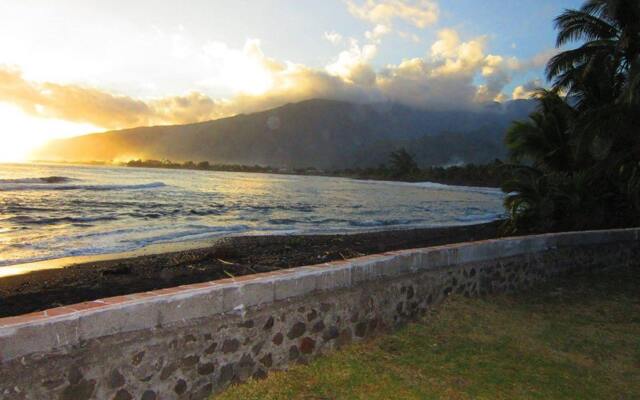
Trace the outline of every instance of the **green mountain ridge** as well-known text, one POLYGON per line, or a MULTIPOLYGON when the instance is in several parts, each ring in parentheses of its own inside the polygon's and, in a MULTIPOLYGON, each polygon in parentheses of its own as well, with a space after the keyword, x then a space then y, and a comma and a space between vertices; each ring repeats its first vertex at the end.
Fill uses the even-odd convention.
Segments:
POLYGON ((269 110, 210 121, 183 125, 144 127, 91 134, 52 142, 37 152, 36 158, 51 161, 127 161, 131 159, 168 159, 174 161, 206 161, 223 164, 267 165, 286 168, 345 168, 374 166, 387 161, 389 151, 404 146, 414 155, 421 166, 440 165, 455 163, 483 163, 505 155, 502 139, 506 128, 513 120, 525 118, 534 106, 531 101, 517 101, 500 104, 491 104, 479 111, 427 111, 393 103, 361 104, 330 100, 315 99, 286 105, 269 110))

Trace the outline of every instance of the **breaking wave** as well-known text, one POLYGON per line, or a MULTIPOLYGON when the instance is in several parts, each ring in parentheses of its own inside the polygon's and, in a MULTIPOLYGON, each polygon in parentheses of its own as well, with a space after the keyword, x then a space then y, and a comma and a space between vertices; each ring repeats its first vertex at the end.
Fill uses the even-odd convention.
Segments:
MULTIPOLYGON (((0 191, 63 191, 68 190, 103 191, 141 190, 152 189, 164 187, 167 185, 162 182, 156 182, 145 184, 141 184, 123 185, 119 184, 91 185, 68 185, 46 184, 42 181, 29 181, 31 182, 13 183, 6 183, 0 182, 0 191)), ((37 180, 42 178, 33 178, 37 180)))
POLYGON ((0 185, 11 184, 54 184, 71 182, 77 180, 68 177, 60 176, 48 176, 46 177, 27 178, 11 179, 0 179, 0 185))

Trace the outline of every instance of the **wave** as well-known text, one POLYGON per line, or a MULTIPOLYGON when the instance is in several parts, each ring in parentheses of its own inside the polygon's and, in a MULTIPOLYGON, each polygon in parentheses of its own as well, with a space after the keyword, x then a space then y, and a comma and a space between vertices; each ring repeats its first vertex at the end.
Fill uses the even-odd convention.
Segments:
POLYGON ((142 239, 135 240, 133 248, 138 248, 146 245, 173 242, 177 242, 218 236, 231 235, 248 231, 251 229, 246 225, 238 224, 239 225, 217 226, 208 226, 190 225, 178 230, 174 230, 170 232, 159 233, 142 239))
POLYGON ((47 250, 46 254, 38 251, 38 255, 0 259, 0 268, 9 266, 69 257, 101 255, 102 254, 118 254, 137 250, 150 245, 157 245, 169 243, 195 241, 225 236, 233 236, 249 234, 260 236, 298 234, 302 232, 295 229, 279 229, 250 227, 246 225, 238 224, 239 225, 219 226, 189 225, 177 230, 168 228, 139 228, 118 230, 86 235, 64 236, 53 238, 46 242, 25 244, 20 246, 34 250, 47 250), (60 246, 61 243, 92 238, 93 244, 75 247, 60 246), (121 237, 122 233, 134 231, 140 233, 145 231, 149 235, 142 238, 133 238, 129 239, 121 237))
POLYGON ((376 220, 348 221, 349 225, 355 227, 360 227, 364 228, 369 227, 399 226, 409 226, 418 225, 424 222, 424 219, 392 219, 388 220, 384 219, 378 219, 376 220))
POLYGON ((467 192, 502 196, 503 192, 498 188, 451 185, 443 184, 432 182, 414 182, 394 181, 372 180, 355 180, 356 182, 360 182, 372 184, 394 185, 399 186, 407 186, 416 187, 433 190, 467 192))
POLYGON ((300 222, 302 222, 298 220, 285 218, 282 218, 278 219, 271 219, 267 220, 267 223, 274 225, 293 225, 300 222))
POLYGON ((504 218, 504 214, 498 213, 486 213, 484 214, 469 215, 463 216, 459 216, 453 217, 454 220, 461 223, 470 223, 489 222, 498 220, 504 218))
POLYGON ((28 225, 45 225, 65 223, 70 223, 79 224, 103 221, 110 221, 117 220, 117 217, 112 215, 106 215, 108 216, 84 217, 60 217, 42 218, 26 216, 17 216, 9 218, 6 220, 14 223, 28 225))
POLYGON ((0 185, 9 184, 52 184, 65 183, 78 180, 72 178, 61 176, 48 176, 46 177, 27 178, 9 179, 0 179, 0 185))
POLYGON ((159 188, 167 186, 164 182, 155 182, 144 184, 121 185, 117 184, 111 185, 61 185, 49 184, 45 185, 39 184, 18 184, 12 183, 2 184, 0 181, 0 191, 66 191, 75 190, 98 191, 138 190, 142 190, 159 188))

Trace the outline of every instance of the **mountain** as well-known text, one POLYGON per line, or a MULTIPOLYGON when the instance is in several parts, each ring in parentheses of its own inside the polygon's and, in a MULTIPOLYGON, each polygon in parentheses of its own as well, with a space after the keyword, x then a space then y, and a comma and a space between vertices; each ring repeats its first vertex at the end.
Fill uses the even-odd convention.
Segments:
POLYGON ((374 166, 386 161, 390 151, 399 147, 406 147, 422 166, 464 162, 486 162, 505 155, 501 137, 512 120, 525 118, 534 106, 529 100, 490 104, 481 111, 426 111, 392 103, 370 104, 366 105, 330 100, 315 99, 286 105, 266 111, 192 124, 167 126, 145 127, 91 134, 52 142, 36 154, 37 159, 53 161, 128 161, 132 159, 168 159, 174 161, 206 161, 223 164, 267 165, 276 167, 295 168, 313 167, 326 169, 374 166))

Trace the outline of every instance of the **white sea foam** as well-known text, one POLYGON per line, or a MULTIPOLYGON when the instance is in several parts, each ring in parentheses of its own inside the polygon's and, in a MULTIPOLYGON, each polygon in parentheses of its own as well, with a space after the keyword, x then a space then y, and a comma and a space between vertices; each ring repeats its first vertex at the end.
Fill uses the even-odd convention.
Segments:
POLYGON ((166 184, 162 182, 155 182, 143 184, 135 184, 127 185, 115 184, 93 185, 64 185, 44 183, 41 181, 32 181, 34 182, 10 183, 6 183, 0 184, 0 191, 61 191, 76 190, 99 191, 135 190, 142 190, 160 188, 166 186, 166 184))
POLYGON ((0 179, 0 185, 5 184, 47 184, 69 182, 75 180, 69 177, 57 176, 47 176, 45 177, 21 178, 11 179, 0 179))
POLYGON ((432 182, 414 182, 394 181, 372 180, 358 180, 358 181, 369 184, 374 184, 398 186, 405 186, 416 187, 433 190, 464 192, 478 193, 492 195, 502 196, 503 192, 499 188, 481 187, 466 186, 450 185, 432 182))

